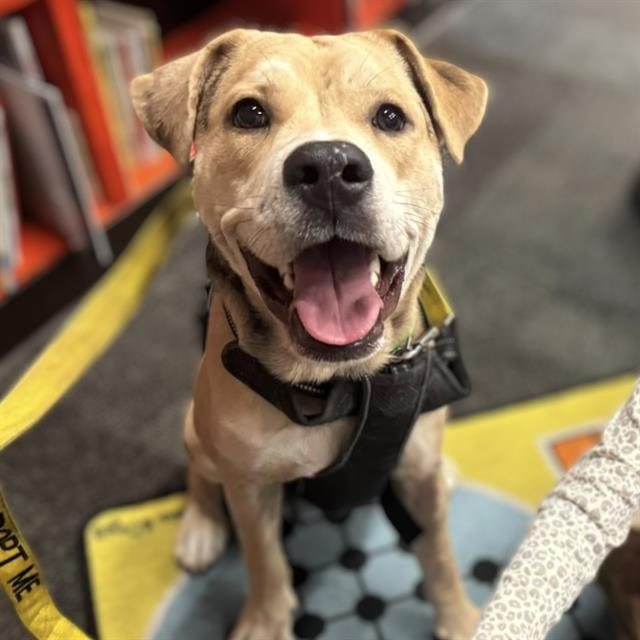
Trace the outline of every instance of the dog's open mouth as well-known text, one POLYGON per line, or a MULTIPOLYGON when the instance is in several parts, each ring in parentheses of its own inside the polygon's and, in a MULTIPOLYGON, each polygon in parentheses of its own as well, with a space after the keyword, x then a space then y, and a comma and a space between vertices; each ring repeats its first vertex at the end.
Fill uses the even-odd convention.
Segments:
POLYGON ((383 322, 396 308, 403 281, 406 256, 394 262, 387 262, 366 246, 336 238, 328 242, 308 248, 284 268, 279 270, 264 263, 248 251, 244 254, 251 274, 267 306, 287 326, 292 337, 305 354, 321 360, 344 360, 364 357, 374 348, 383 331, 383 322))

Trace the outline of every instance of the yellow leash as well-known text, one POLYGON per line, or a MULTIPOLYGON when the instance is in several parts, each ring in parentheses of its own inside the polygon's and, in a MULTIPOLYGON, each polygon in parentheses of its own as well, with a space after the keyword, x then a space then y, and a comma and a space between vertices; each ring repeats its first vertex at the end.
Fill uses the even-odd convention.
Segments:
MULTIPOLYGON (((145 223, 117 262, 90 292, 60 331, 16 384, 0 402, 0 451, 34 426, 81 377, 119 335, 138 310, 153 276, 164 261, 173 238, 187 218, 184 214, 191 206, 189 186, 186 182, 177 186, 145 223)), ((10 513, 3 495, 0 490, 0 579, 3 588, 27 629, 37 638, 44 640, 88 640, 88 636, 64 616, 57 608, 48 591, 39 565, 10 513)))

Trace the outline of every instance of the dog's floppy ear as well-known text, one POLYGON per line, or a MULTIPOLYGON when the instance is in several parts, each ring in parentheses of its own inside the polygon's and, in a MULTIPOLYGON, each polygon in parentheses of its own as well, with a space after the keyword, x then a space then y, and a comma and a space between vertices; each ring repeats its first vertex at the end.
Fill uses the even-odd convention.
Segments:
POLYGON ((189 152, 195 131, 196 120, 201 99, 205 92, 213 91, 214 85, 228 67, 233 50, 248 37, 248 31, 241 29, 235 29, 218 37, 196 52, 168 63, 147 74, 134 78, 129 88, 135 110, 149 135, 159 144, 166 149, 183 165, 189 161, 189 152))
POLYGON ((395 30, 380 30, 373 33, 386 40, 390 41, 405 61, 416 87, 434 120, 438 135, 452 157, 458 164, 462 162, 466 143, 479 127, 485 112, 488 94, 487 86, 482 79, 450 63, 423 57, 409 38, 395 30))

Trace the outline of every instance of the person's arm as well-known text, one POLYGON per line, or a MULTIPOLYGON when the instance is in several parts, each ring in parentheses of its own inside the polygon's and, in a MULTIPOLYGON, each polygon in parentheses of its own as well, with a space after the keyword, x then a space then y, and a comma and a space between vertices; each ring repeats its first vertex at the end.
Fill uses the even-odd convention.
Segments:
POLYGON ((587 583, 592 580, 607 554, 627 538, 634 515, 640 506, 640 380, 632 395, 604 430, 602 442, 582 458, 557 485, 543 503, 530 531, 502 576, 495 594, 485 609, 473 640, 536 640, 545 638, 550 629, 573 603, 587 583))

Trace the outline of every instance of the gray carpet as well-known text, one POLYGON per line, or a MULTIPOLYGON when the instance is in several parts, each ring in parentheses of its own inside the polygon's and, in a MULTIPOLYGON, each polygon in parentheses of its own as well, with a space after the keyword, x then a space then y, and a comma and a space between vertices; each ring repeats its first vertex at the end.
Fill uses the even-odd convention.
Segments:
MULTIPOLYGON (((447 207, 431 257, 458 311, 464 352, 474 383, 474 395, 456 408, 459 413, 476 411, 640 368, 640 215, 629 207, 630 187, 640 174, 640 37, 640 2, 633 0, 475 0, 450 23, 427 51, 476 71, 488 80, 492 95, 485 124, 468 149, 466 165, 447 168, 447 207)), ((13 445, 0 459, 0 477, 16 517, 43 564, 56 600, 80 625, 89 625, 89 603, 81 545, 81 528, 92 514, 107 507, 155 495, 180 484, 185 461, 179 432, 199 352, 198 314, 203 277, 204 234, 194 228, 179 239, 140 314, 108 353, 34 431, 13 445)), ((0 362, 0 390, 5 390, 64 318, 59 317, 0 362)), ((3 640, 26 638, 6 600, 0 597, 0 626, 3 640)))

